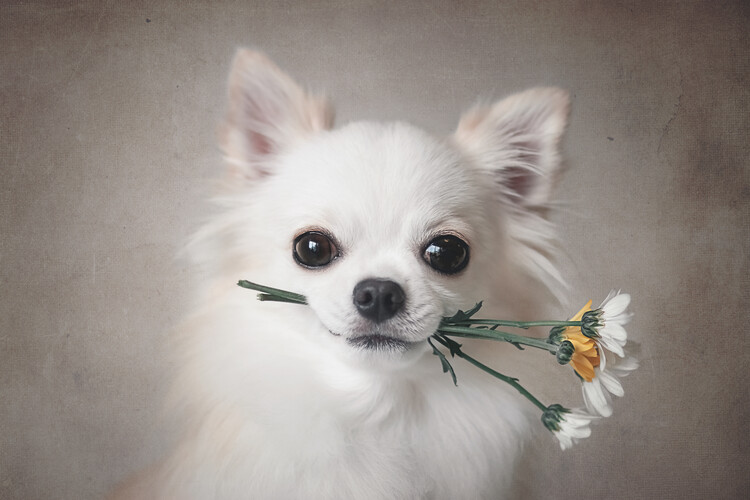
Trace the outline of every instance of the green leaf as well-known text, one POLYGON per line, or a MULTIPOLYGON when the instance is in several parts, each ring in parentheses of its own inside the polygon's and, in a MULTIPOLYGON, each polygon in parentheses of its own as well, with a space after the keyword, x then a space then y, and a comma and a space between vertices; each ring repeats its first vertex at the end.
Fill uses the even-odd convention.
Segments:
POLYGON ((448 337, 444 334, 440 333, 437 333, 432 336, 434 338, 443 345, 448 348, 452 357, 458 356, 460 357, 462 353, 461 350, 462 345, 456 342, 448 337))
POLYGON ((480 310, 482 306, 482 302, 480 300, 474 307, 467 311, 460 310, 455 314, 451 317, 443 318, 443 321, 447 323, 452 323, 465 322, 469 320, 474 314, 480 310))
POLYGON ((437 356, 440 359, 443 371, 445 373, 449 372, 451 376, 455 386, 457 386, 457 378, 453 369, 451 365, 447 359, 444 354, 437 349, 428 337, 428 342, 433 350, 433 354, 437 356))

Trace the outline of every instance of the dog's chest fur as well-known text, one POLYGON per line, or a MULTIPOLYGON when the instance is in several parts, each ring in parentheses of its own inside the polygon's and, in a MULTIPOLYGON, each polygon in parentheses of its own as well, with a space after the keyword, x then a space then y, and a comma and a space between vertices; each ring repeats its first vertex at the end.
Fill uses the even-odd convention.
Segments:
MULTIPOLYGON (((214 332, 212 341, 199 341, 191 361, 196 368, 215 366, 220 357, 227 369, 212 376, 201 376, 203 400, 196 400, 191 412, 203 415, 176 453, 161 468, 170 478, 162 483, 170 495, 179 490, 181 498, 283 498, 336 499, 496 498, 507 481, 526 420, 517 406, 517 396, 510 394, 491 377, 456 366, 460 384, 456 388, 448 375, 441 373, 439 360, 431 356, 424 356, 406 371, 382 374, 357 369, 327 358, 324 351, 303 353, 316 361, 314 365, 302 361, 301 354, 310 346, 302 345, 278 352, 287 340, 271 315, 268 324, 259 323, 249 328, 239 327, 233 332, 214 332), (232 354, 216 348, 230 337, 243 338, 232 354), (240 393, 237 387, 226 388, 228 379, 246 385, 246 397, 229 396, 240 393), (253 353, 240 373, 230 365, 249 353, 253 353), (246 340, 249 330, 266 332, 246 340), (213 381, 223 380, 223 386, 212 387, 213 381)), ((213 324, 226 323, 226 311, 217 311, 213 324)), ((240 313, 234 319, 248 319, 252 314, 240 313)))

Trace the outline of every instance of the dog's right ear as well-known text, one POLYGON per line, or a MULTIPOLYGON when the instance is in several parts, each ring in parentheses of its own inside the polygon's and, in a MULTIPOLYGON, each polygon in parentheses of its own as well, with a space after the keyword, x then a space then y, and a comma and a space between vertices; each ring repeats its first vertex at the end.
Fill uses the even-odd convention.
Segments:
POLYGON ((220 131, 219 141, 225 155, 229 176, 236 180, 255 181, 273 172, 275 156, 292 146, 295 142, 321 130, 329 129, 333 122, 333 110, 325 99, 313 97, 306 92, 264 55, 256 51, 241 49, 236 53, 229 78, 229 100, 227 113, 220 131))

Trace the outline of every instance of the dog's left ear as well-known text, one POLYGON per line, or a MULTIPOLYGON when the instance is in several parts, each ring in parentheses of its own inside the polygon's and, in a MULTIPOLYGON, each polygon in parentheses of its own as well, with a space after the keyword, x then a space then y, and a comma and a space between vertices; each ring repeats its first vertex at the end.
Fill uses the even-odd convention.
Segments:
POLYGON ((559 144, 566 126, 570 106, 567 92, 557 88, 535 88, 508 97, 490 106, 479 106, 462 115, 454 139, 476 165, 493 173, 505 199, 523 208, 543 208, 549 199, 551 190, 557 179, 561 166, 559 144))

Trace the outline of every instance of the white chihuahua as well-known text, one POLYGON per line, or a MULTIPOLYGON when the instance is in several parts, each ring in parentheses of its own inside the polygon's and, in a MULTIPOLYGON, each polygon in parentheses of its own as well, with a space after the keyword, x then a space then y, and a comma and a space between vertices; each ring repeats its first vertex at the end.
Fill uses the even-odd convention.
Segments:
MULTIPOLYGON (((357 122, 333 130, 330 104, 309 95, 262 54, 242 49, 235 58, 229 81, 229 109, 220 135, 228 172, 219 201, 223 211, 196 237, 195 251, 215 279, 202 298, 202 306, 180 329, 179 373, 175 391, 185 429, 175 450, 159 465, 125 485, 117 494, 130 498, 220 499, 496 499, 504 495, 526 426, 530 404, 491 376, 457 362, 458 388, 442 370, 427 341, 442 319, 483 299, 488 310, 506 317, 524 317, 535 303, 529 279, 547 283, 559 278, 549 259, 554 234, 545 217, 550 191, 560 169, 559 144, 570 106, 566 92, 553 88, 535 88, 464 114, 453 137, 438 139, 408 124, 357 122), (304 294, 310 306, 258 302, 253 292, 235 286, 240 278, 304 294)), ((479 358, 502 368, 502 347, 499 358, 483 344, 479 358)), ((465 341, 467 353, 477 348, 465 341)))

